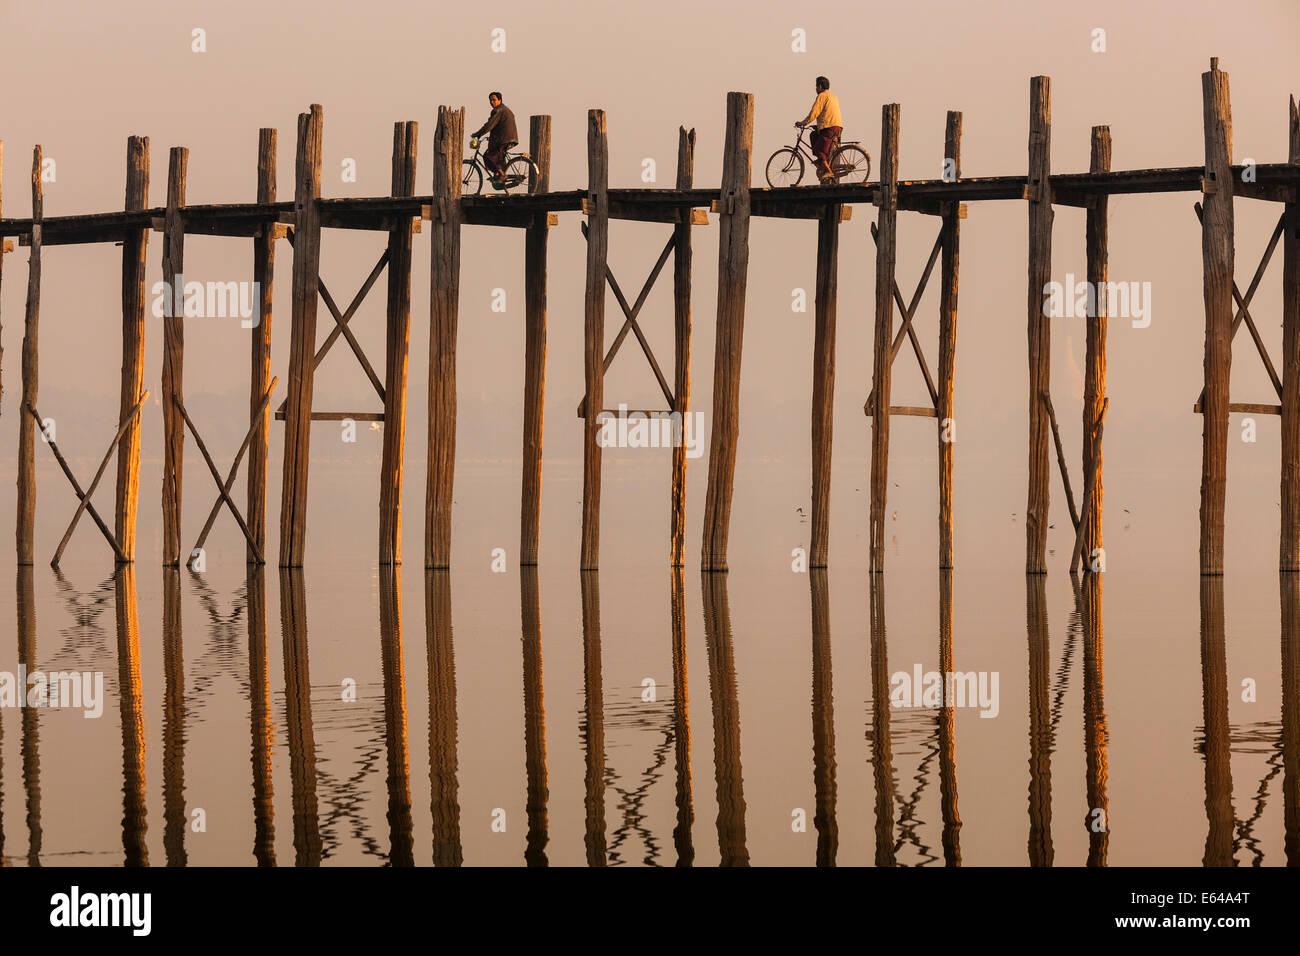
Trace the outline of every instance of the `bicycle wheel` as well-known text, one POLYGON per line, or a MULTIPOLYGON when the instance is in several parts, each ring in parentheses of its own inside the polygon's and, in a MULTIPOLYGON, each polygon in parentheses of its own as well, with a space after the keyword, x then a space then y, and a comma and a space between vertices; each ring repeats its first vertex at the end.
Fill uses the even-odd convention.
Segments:
POLYGON ((463 160, 464 171, 462 181, 462 195, 477 195, 481 192, 484 180, 482 168, 476 163, 470 160, 463 160))
POLYGON ((778 187, 797 186, 802 179, 805 169, 804 159, 799 152, 788 147, 777 150, 769 159, 766 166, 766 177, 769 187, 778 187))
POLYGON ((534 169, 534 165, 528 157, 520 155, 511 158, 506 167, 504 179, 503 191, 515 194, 527 193, 529 185, 530 172, 534 169))
POLYGON ((869 154, 859 146, 850 144, 841 147, 837 150, 832 159, 832 168, 839 183, 850 185, 867 183, 872 163, 869 154))

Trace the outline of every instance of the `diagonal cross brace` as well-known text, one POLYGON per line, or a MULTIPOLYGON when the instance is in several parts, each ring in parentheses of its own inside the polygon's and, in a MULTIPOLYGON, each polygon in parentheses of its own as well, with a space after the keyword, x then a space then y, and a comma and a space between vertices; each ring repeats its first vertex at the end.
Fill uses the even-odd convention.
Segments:
MULTIPOLYGON (((903 321, 891 346, 890 359, 891 366, 900 349, 905 334, 909 339, 926 383, 936 414, 938 410, 938 394, 912 323, 917 308, 942 247, 943 234, 942 229, 935 242, 909 306, 904 304, 897 282, 893 283, 893 297, 903 317, 903 321)), ((874 392, 870 392, 864 407, 864 412, 870 415, 874 392)), ((878 227, 873 222, 871 229, 873 240, 878 242, 878 227)))
MULTIPOLYGON (((675 400, 663 374, 636 319, 643 305, 675 246, 676 236, 674 232, 666 244, 634 304, 630 307, 610 268, 606 265, 606 278, 625 316, 625 321, 603 361, 602 372, 607 371, 629 330, 633 331, 656 377, 670 408, 675 407, 675 400)), ((586 416, 587 401, 585 395, 577 408, 577 415, 581 418, 586 416)), ((588 234, 588 226, 584 222, 581 227, 585 239, 588 234)))

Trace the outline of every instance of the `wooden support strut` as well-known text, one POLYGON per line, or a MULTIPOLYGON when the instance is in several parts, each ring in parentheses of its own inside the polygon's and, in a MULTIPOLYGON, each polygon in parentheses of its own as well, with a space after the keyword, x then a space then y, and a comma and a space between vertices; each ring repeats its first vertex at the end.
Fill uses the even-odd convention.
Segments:
POLYGON ((1050 176, 1050 138, 1051 134, 1050 77, 1036 76, 1031 79, 1028 183, 1032 193, 1028 206, 1028 239, 1027 328, 1029 383, 1028 480, 1026 515, 1026 572, 1032 574, 1046 573, 1046 547, 1050 505, 1050 460, 1048 446, 1048 422, 1040 395, 1050 390, 1050 322, 1044 306, 1045 293, 1050 280, 1053 212, 1050 176))
MULTIPOLYGON (((895 103, 882 106, 882 134, 878 224, 876 250, 875 329, 872 387, 872 409, 889 408, 891 388, 891 347, 895 280, 897 225, 897 171, 901 106, 895 103)), ((872 419, 870 490, 869 562, 872 573, 884 573, 884 520, 887 498, 890 414, 873 414, 872 419)))
MULTIPOLYGON (((953 462, 955 417, 954 394, 959 255, 959 222, 965 215, 965 204, 950 201, 943 204, 941 242, 938 384, 938 401, 936 405, 939 454, 939 565, 941 569, 953 568, 953 462)), ((945 162, 952 160, 954 179, 960 179, 960 152, 962 128, 962 113, 949 110, 946 120, 945 147, 945 162)))
MULTIPOLYGON (((1285 209, 1286 225, 1283 249, 1283 290, 1282 295, 1283 343, 1282 347, 1283 389, 1281 409, 1280 566, 1281 571, 1300 571, 1300 200, 1300 189, 1293 188, 1285 209)), ((1292 95, 1289 104, 1289 144, 1288 161, 1300 168, 1300 108, 1292 95)))
MULTIPOLYGON (((942 229, 936 239, 918 285, 909 304, 904 304, 896 279, 893 285, 893 298, 901 313, 903 320, 891 346, 889 360, 891 368, 905 337, 910 341, 920 369, 930 394, 933 410, 938 413, 938 393, 913 326, 915 313, 936 262, 942 250, 944 235, 942 229)), ((874 392, 870 392, 864 407, 864 413, 869 417, 872 413, 874 392)), ((873 223, 871 229, 873 241, 879 243, 878 226, 873 223)))
POLYGON ((603 407, 605 286, 608 273, 607 262, 609 213, 608 206, 608 146, 605 113, 595 109, 588 111, 587 134, 588 178, 588 203, 586 282, 584 310, 584 367, 586 414, 584 421, 583 456, 583 485, 580 570, 592 570, 598 568, 602 448, 599 443, 600 422, 597 410, 603 407))
POLYGON ((440 214, 431 224, 430 363, 428 401, 428 449, 425 518, 425 568, 448 568, 450 560, 451 512, 454 475, 456 430, 456 347, 460 270, 460 202, 464 123, 464 110, 441 106, 435 132, 433 202, 440 214))
POLYGON ((726 571, 728 538, 739 427, 739 392, 749 249, 750 185, 752 171, 753 95, 732 91, 727 97, 727 117, 720 196, 728 205, 719 217, 719 251, 716 335, 714 355, 713 407, 708 480, 703 527, 701 566, 702 571, 726 571))
MULTIPOLYGON (((1082 415, 1083 432, 1082 457, 1085 496, 1091 494, 1093 505, 1086 516, 1080 515, 1080 526, 1083 533, 1082 553, 1091 556, 1103 547, 1102 532, 1103 490, 1103 459, 1099 428, 1093 428, 1102 418, 1106 402, 1106 339, 1109 305, 1106 294, 1108 278, 1108 198, 1104 194, 1095 196, 1086 211, 1086 248, 1088 281, 1094 291, 1094 314, 1087 317, 1086 350, 1082 415)), ((1106 174, 1111 168, 1112 147, 1109 126, 1097 126, 1092 128, 1090 167, 1092 174, 1106 174)))
MULTIPOLYGON (((678 415, 682 431, 673 450, 670 531, 670 557, 672 566, 679 569, 685 564, 685 531, 687 442, 690 435, 689 414, 691 335, 691 297, 692 267, 691 226, 698 221, 692 218, 690 223, 678 223, 674 228, 674 364, 673 409, 678 415)), ((679 191, 693 188, 695 131, 679 127, 678 160, 676 186, 679 191)))
MULTIPOLYGON (((43 193, 41 176, 42 148, 38 144, 33 151, 31 179, 32 212, 31 247, 21 359, 22 399, 24 407, 35 406, 38 393, 38 344, 43 204, 43 193)), ((17 565, 25 566, 34 564, 34 534, 36 491, 34 456, 35 424, 20 416, 17 490, 16 539, 17 565)))
MULTIPOLYGON (((251 334, 250 359, 250 423, 253 427, 249 456, 246 514, 253 540, 246 551, 246 563, 259 564, 258 555, 264 556, 266 550, 265 535, 270 424, 269 401, 264 401, 271 376, 272 300, 277 229, 285 228, 269 222, 253 242, 253 277, 258 291, 257 322, 251 334)), ((259 131, 257 178, 257 200, 259 204, 276 202, 277 129, 264 128, 259 131)))
MULTIPOLYGON (((124 418, 143 392, 145 357, 145 276, 149 229, 141 227, 130 231, 124 236, 122 247, 121 300, 122 312, 122 356, 119 417, 124 418)), ((119 445, 116 474, 115 533, 127 562, 134 560, 138 508, 141 428, 140 420, 133 417, 119 445)), ((149 142, 147 137, 131 136, 127 143, 126 160, 125 211, 141 211, 147 206, 149 181, 149 142)))
POLYGON ((812 488, 811 495, 812 523, 809 548, 809 568, 825 568, 828 562, 830 503, 837 308, 839 224, 841 219, 841 205, 827 205, 818 225, 811 423, 812 488))
MULTIPOLYGON (((547 269, 550 217, 545 213, 536 213, 525 232, 525 343, 523 409, 520 566, 531 567, 538 563, 539 553, 546 354, 547 350, 547 269)), ((537 115, 530 118, 530 195, 544 194, 550 192, 551 120, 550 115, 537 115)))
POLYGON ((184 227, 180 211, 185 203, 188 148, 172 147, 169 158, 168 195, 163 244, 163 281, 170 294, 170 307, 165 310, 163 321, 164 342, 163 349, 162 388, 164 431, 164 450, 162 496, 163 531, 163 566, 179 566, 184 452, 184 424, 177 414, 183 390, 184 311, 183 304, 183 285, 184 227))

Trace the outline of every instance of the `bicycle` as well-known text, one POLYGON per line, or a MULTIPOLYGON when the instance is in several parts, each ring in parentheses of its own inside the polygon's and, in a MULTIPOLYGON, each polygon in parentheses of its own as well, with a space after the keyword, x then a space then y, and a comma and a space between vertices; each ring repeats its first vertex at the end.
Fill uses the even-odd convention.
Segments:
MULTIPOLYGON (((507 153, 504 174, 501 185, 493 187, 508 194, 522 185, 526 193, 531 174, 535 174, 538 169, 527 152, 507 153)), ((477 138, 471 138, 470 145, 474 150, 473 157, 463 160, 462 195, 477 195, 482 191, 485 175, 485 169, 480 158, 481 140, 477 138)))
MULTIPOLYGON (((765 173, 769 187, 797 186, 802 181, 807 162, 816 163, 811 148, 802 141, 807 128, 795 124, 799 132, 794 146, 778 149, 768 160, 765 173)), ((866 183, 870 172, 871 162, 870 156, 860 145, 858 141, 847 141, 838 145, 831 158, 831 169, 837 183, 853 185, 866 183)))

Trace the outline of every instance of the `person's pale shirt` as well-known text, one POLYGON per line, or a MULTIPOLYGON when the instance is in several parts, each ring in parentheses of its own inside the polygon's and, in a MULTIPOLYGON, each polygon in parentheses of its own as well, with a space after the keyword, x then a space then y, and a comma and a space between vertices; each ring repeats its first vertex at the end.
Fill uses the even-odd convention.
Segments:
POLYGON ((838 98, 827 89, 818 94, 808 116, 802 122, 804 126, 815 122, 818 129, 829 127, 843 127, 838 98))

